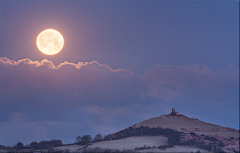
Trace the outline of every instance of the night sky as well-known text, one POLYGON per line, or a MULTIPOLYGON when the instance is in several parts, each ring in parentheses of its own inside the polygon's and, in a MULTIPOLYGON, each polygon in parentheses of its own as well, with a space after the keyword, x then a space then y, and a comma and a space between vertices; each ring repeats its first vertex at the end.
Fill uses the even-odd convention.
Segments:
POLYGON ((184 115, 210 123, 232 128, 239 129, 239 2, 235 1, 200 1, 194 2, 184 1, 50 1, 0 1, 0 145, 13 145, 20 141, 25 144, 29 144, 33 141, 60 139, 65 143, 74 143, 76 137, 89 134, 93 137, 99 133, 105 135, 121 130, 146 119, 170 113, 172 107, 184 115), (51 56, 41 53, 36 46, 36 39, 39 33, 46 29, 56 29, 64 36, 65 44, 61 52, 51 56))

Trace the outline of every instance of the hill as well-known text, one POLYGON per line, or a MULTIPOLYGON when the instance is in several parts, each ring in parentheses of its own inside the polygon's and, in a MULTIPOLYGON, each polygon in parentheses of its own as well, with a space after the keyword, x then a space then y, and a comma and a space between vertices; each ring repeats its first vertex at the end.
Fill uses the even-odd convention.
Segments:
MULTIPOLYGON (((101 150, 118 151, 143 152, 192 152, 190 151, 196 152, 196 150, 203 152, 237 152, 239 149, 239 131, 232 128, 224 127, 204 122, 194 118, 189 118, 175 111, 173 108, 171 113, 166 115, 162 115, 158 117, 151 118, 134 125, 118 132, 110 134, 103 138, 103 141, 101 142, 92 143, 86 146, 72 146, 75 148, 73 149, 69 146, 64 146, 67 147, 71 150, 73 150, 80 152, 89 151, 97 151, 101 150)), ((61 146, 55 149, 61 150, 61 146)))
POLYGON ((160 127, 166 129, 168 128, 176 131, 183 132, 189 132, 187 133, 193 132, 197 134, 202 134, 212 136, 216 136, 216 135, 224 137, 230 137, 239 138, 239 130, 236 130, 232 128, 224 127, 204 122, 194 118, 188 118, 188 117, 181 114, 180 114, 173 109, 171 114, 159 116, 160 117, 155 117, 141 122, 132 126, 132 128, 137 128, 143 126, 147 126, 151 128, 155 127, 160 127))

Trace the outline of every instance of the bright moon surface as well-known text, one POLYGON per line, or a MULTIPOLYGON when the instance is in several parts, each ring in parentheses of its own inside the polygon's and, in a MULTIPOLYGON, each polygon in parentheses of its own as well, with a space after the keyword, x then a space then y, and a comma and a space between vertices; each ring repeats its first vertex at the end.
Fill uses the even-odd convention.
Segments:
POLYGON ((43 31, 38 35, 36 43, 37 43, 37 46, 41 52, 48 55, 52 55, 56 54, 61 51, 62 47, 63 49, 64 41, 63 36, 57 31, 53 29, 47 29, 43 31))

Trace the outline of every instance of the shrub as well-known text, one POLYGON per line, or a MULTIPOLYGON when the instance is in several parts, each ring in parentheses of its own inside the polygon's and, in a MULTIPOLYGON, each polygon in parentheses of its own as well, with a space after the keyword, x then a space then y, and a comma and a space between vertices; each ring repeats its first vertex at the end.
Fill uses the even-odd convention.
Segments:
POLYGON ((205 136, 204 138, 205 140, 214 141, 220 141, 214 137, 205 136))

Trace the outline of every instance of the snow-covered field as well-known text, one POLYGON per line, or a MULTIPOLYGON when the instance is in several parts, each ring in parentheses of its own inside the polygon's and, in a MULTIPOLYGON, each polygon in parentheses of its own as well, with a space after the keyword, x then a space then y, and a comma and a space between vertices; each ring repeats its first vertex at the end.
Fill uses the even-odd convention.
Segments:
MULTIPOLYGON (((88 146, 87 149, 95 148, 110 149, 123 151, 124 149, 127 150, 134 150, 137 146, 137 148, 147 146, 145 147, 151 146, 151 147, 155 146, 156 147, 160 146, 167 145, 167 138, 162 136, 137 136, 133 137, 130 137, 122 139, 110 141, 103 141, 95 143, 92 143, 92 145, 88 146)), ((166 148, 165 150, 157 149, 159 148, 151 149, 137 150, 137 152, 151 153, 162 152, 162 153, 167 152, 187 152, 185 153, 195 152, 199 151, 203 153, 208 153, 208 151, 200 149, 200 148, 188 146, 175 146, 171 148, 166 148)), ((77 151, 77 149, 84 147, 83 145, 69 145, 71 146, 67 146, 55 147, 55 150, 63 150, 67 149, 72 152, 77 151)))
MULTIPOLYGON (((86 148, 88 149, 93 148, 98 148, 96 147, 107 149, 117 149, 123 151, 124 149, 127 150, 133 150, 137 147, 152 146, 150 147, 155 146, 155 147, 160 146, 167 145, 167 141, 168 139, 167 137, 159 136, 136 136, 134 137, 130 137, 122 139, 110 141, 103 141, 95 143, 94 143, 86 148)), ((72 145, 70 146, 66 146, 56 147, 55 150, 63 150, 68 149, 71 151, 73 151, 83 147, 84 146, 78 145, 72 145)))
POLYGON ((156 149, 158 148, 154 149, 142 150, 138 150, 138 152, 151 153, 162 153, 160 152, 165 153, 174 153, 172 152, 179 153, 179 152, 186 153, 194 152, 200 151, 202 153, 209 153, 208 151, 204 150, 203 150, 199 148, 188 146, 175 146, 171 148, 166 148, 166 150, 156 149))
POLYGON ((133 150, 137 147, 144 147, 144 145, 149 146, 158 146, 167 145, 167 142, 168 138, 161 136, 138 136, 134 137, 130 137, 122 139, 110 141, 104 141, 96 143, 87 148, 95 148, 97 147, 102 148, 113 149, 117 149, 122 151, 123 149, 128 150, 133 150))
POLYGON ((55 147, 55 150, 64 150, 68 149, 70 152, 71 150, 71 152, 83 147, 82 145, 68 145, 70 146, 65 146, 55 147))

